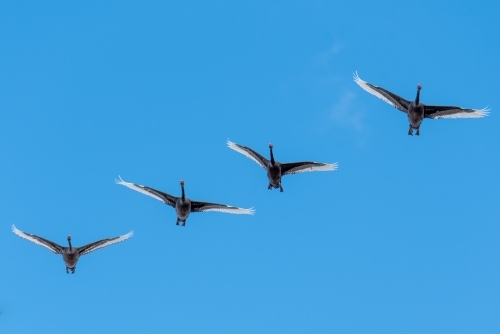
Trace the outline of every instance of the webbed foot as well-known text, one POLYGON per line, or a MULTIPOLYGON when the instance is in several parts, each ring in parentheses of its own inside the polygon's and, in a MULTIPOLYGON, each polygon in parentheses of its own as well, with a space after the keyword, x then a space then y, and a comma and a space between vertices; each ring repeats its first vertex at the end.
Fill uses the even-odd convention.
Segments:
POLYGON ((416 135, 419 136, 420 134, 420 130, 418 127, 416 130, 416 135))
POLYGON ((411 125, 410 125, 408 133, 408 135, 412 135, 413 137, 413 129, 411 125))

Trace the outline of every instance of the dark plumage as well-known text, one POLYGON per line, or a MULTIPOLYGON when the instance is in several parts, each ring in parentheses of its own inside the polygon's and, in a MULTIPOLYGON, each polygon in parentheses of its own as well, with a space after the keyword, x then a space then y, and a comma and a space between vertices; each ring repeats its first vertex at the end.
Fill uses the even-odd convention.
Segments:
POLYGON ((303 162, 285 163, 280 163, 275 161, 273 153, 273 145, 269 143, 270 153, 270 160, 268 160, 261 155, 250 148, 232 142, 228 139, 227 143, 228 147, 246 156, 254 161, 262 167, 267 170, 267 174, 269 181, 268 189, 279 188, 281 192, 283 192, 283 188, 281 184, 281 179, 284 175, 315 171, 332 171, 338 169, 338 163, 331 164, 319 163, 307 161, 303 162))
POLYGON ((177 215, 176 225, 182 222, 182 226, 185 226, 186 220, 191 212, 217 211, 221 212, 237 214, 249 214, 253 215, 255 211, 252 208, 246 209, 221 204, 193 201, 185 197, 184 182, 182 179, 180 182, 182 193, 181 197, 176 197, 155 189, 137 184, 126 182, 120 178, 121 179, 115 181, 116 183, 137 191, 161 201, 175 208, 177 215))
POLYGON ((129 238, 133 235, 133 231, 129 232, 128 234, 117 237, 104 239, 91 243, 81 247, 73 247, 71 243, 71 236, 67 236, 69 247, 63 247, 51 241, 35 235, 26 233, 18 229, 12 224, 12 231, 18 236, 50 250, 56 254, 61 254, 66 265, 66 272, 69 273, 68 268, 74 274, 79 257, 87 254, 101 248, 123 241, 129 238))
POLYGON ((431 106, 420 103, 420 96, 421 84, 417 85, 417 92, 415 101, 410 102, 399 96, 381 87, 376 86, 364 81, 355 73, 354 76, 354 81, 362 88, 371 94, 376 96, 396 108, 406 113, 410 124, 408 134, 413 136, 413 130, 416 129, 416 135, 420 135, 420 127, 424 118, 431 118, 435 119, 442 118, 480 118, 488 115, 489 109, 469 109, 453 106, 431 106))

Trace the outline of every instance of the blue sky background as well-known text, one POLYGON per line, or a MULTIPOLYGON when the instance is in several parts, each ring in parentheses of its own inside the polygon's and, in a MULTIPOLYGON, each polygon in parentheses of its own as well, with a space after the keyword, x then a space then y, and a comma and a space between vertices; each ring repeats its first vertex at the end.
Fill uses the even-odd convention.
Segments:
POLYGON ((219 2, 189 1, 166 2, 92 1, 6 1, 0 3, 0 203, 0 333, 48 333, 68 331, 76 333, 498 333, 500 329, 499 159, 498 82, 499 6, 493 2, 461 2, 451 1, 301 1, 219 2), (361 78, 412 100, 421 82, 423 103, 493 109, 489 118, 465 120, 424 120, 420 137, 409 137, 407 116, 360 89, 351 79, 356 69, 361 78), (185 179, 188 198, 257 208, 255 217, 212 213, 191 214, 184 229, 176 226, 174 209, 112 182, 119 174, 127 181, 151 186, 179 196, 179 179, 185 179), (283 179, 284 193, 267 190, 266 173, 250 160, 226 147, 227 138, 267 155, 269 142, 274 142, 276 159, 286 162, 305 160, 340 163, 338 172, 292 175, 283 179), (66 275, 62 258, 11 233, 10 225, 63 244, 70 233, 76 246, 135 230, 133 239, 82 257, 75 275, 66 275))

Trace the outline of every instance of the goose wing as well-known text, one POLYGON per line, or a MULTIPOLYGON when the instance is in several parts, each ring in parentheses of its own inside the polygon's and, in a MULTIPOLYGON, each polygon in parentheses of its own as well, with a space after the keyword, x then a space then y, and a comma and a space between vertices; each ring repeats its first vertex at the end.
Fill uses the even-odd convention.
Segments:
POLYGON ((282 175, 294 174, 299 173, 305 172, 320 171, 333 171, 338 169, 338 163, 328 164, 323 163, 311 162, 306 161, 306 162, 285 163, 281 165, 281 169, 282 175))
POLYGON ((221 204, 203 202, 191 201, 191 212, 202 212, 215 211, 234 214, 248 214, 252 215, 256 212, 253 208, 247 209, 240 208, 232 206, 221 204))
POLYGON ((460 107, 452 106, 427 106, 426 104, 424 111, 424 116, 427 118, 439 119, 440 118, 481 118, 489 115, 489 108, 477 109, 465 109, 460 107))
POLYGON ((122 185, 139 192, 143 194, 147 195, 163 202, 169 205, 174 206, 177 198, 176 197, 160 191, 149 187, 132 183, 126 182, 119 176, 119 180, 115 180, 115 183, 122 185))
POLYGON ((61 254, 64 248, 64 247, 61 246, 53 242, 35 235, 26 233, 16 228, 14 224, 12 226, 12 231, 17 235, 22 238, 32 242, 36 244, 46 248, 56 254, 61 254))
POLYGON ((228 147, 246 156, 254 161, 258 164, 263 168, 267 167, 269 161, 258 153, 251 149, 251 148, 237 144, 232 142, 228 139, 227 142, 228 147))
POLYGON ((134 232, 130 230, 130 232, 124 235, 117 237, 109 238, 100 240, 86 245, 81 247, 78 247, 78 251, 80 255, 85 255, 98 249, 106 247, 113 244, 121 242, 133 236, 134 232))
POLYGON ((381 99, 387 103, 400 110, 406 113, 408 109, 410 102, 399 96, 381 87, 376 86, 369 83, 360 79, 356 71, 356 73, 353 76, 356 83, 362 88, 366 91, 375 96, 381 99))

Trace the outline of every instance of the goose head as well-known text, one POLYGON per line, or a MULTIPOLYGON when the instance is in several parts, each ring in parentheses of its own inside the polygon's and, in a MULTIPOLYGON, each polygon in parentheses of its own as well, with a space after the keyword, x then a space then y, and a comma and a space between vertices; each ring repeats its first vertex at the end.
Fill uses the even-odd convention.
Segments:
POLYGON ((274 165, 275 162, 273 154, 273 144, 271 143, 269 143, 270 155, 270 160, 272 165, 274 165))
POLYGON ((70 251, 71 249, 72 251, 71 239, 71 235, 68 235, 67 239, 68 241, 70 251))

